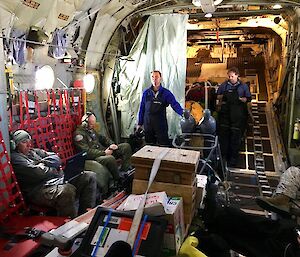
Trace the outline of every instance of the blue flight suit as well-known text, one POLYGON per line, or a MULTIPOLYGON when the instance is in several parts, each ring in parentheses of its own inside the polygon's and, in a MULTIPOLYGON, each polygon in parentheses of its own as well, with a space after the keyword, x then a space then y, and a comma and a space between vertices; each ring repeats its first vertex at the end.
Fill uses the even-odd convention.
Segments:
POLYGON ((241 140, 246 127, 248 114, 247 109, 247 103, 251 101, 251 94, 248 86, 240 81, 238 80, 236 84, 231 84, 229 80, 221 84, 217 92, 217 95, 223 95, 222 104, 218 117, 219 138, 220 142, 221 151, 224 158, 229 161, 229 164, 235 165, 237 161, 239 149, 241 144, 241 140), (246 97, 247 101, 246 103, 242 102, 238 97, 246 97))
POLYGON ((177 114, 182 115, 183 111, 182 107, 180 105, 176 100, 173 94, 169 90, 165 88, 160 85, 159 90, 155 93, 152 86, 146 89, 143 93, 139 111, 138 120, 138 125, 143 125, 145 133, 145 139, 146 143, 151 144, 156 144, 160 145, 169 146, 168 127, 166 115, 166 108, 170 105, 177 114))

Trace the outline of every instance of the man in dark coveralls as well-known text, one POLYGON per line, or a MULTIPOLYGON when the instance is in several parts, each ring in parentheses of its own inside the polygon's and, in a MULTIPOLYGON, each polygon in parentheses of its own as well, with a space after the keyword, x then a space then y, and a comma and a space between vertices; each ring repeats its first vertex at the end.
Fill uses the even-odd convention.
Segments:
POLYGON ((237 163, 239 150, 241 144, 241 140, 244 133, 247 121, 248 114, 247 109, 247 102, 251 102, 251 94, 249 89, 247 85, 242 83, 239 79, 239 72, 237 68, 233 67, 228 70, 228 80, 221 84, 217 92, 217 98, 219 102, 219 105, 221 105, 220 110, 218 117, 218 124, 220 144, 221 149, 223 158, 227 160, 228 166, 234 167, 237 163))
POLYGON ((168 127, 166 115, 166 108, 170 105, 177 114, 182 115, 183 109, 177 101, 172 93, 161 85, 161 72, 156 70, 151 72, 151 77, 152 85, 143 92, 142 98, 139 111, 137 128, 144 126, 145 136, 145 140, 147 144, 157 144, 163 146, 169 146, 168 127))

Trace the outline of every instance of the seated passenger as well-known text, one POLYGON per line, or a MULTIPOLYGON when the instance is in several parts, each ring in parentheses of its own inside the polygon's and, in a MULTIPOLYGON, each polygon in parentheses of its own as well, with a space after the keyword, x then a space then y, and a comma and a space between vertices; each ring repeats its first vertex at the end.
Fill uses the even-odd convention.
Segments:
POLYGON ((290 212, 292 201, 296 199, 297 192, 300 188, 300 167, 290 166, 286 171, 282 173, 279 183, 277 186, 275 193, 272 197, 257 197, 256 200, 257 204, 264 209, 283 215, 291 214, 290 212))
POLYGON ((94 114, 88 111, 82 118, 82 124, 78 126, 74 134, 74 143, 76 147, 79 151, 87 151, 87 160, 94 160, 101 164, 107 168, 111 174, 114 180, 117 181, 120 179, 120 175, 117 160, 120 159, 122 160, 121 171, 127 171, 131 166, 130 160, 132 153, 131 147, 128 143, 114 144, 112 140, 105 136, 100 134, 95 131, 96 118, 94 114))
POLYGON ((32 148, 31 137, 25 130, 18 130, 14 132, 12 137, 16 147, 11 156, 12 165, 14 170, 22 192, 28 201, 39 206, 52 207, 56 209, 59 216, 69 216, 72 218, 84 213, 89 208, 95 207, 96 203, 97 184, 96 181, 95 174, 91 172, 86 172, 75 178, 67 183, 63 183, 63 172, 59 169, 60 161, 59 157, 54 153, 49 152, 36 148, 32 148), (78 212, 75 203, 77 198, 79 198, 79 207, 78 212), (49 156, 53 156, 52 161, 49 161, 49 156))

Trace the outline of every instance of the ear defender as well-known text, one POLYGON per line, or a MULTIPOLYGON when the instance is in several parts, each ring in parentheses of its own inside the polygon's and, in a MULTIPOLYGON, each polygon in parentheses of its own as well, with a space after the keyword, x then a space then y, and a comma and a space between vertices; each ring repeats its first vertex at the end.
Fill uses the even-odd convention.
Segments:
POLYGON ((96 118, 96 115, 92 112, 86 112, 83 116, 81 120, 82 120, 81 124, 83 125, 81 126, 87 127, 88 125, 88 120, 91 115, 94 115, 96 118))
POLYGON ((11 139, 10 142, 10 150, 13 151, 16 149, 16 145, 15 141, 11 139))

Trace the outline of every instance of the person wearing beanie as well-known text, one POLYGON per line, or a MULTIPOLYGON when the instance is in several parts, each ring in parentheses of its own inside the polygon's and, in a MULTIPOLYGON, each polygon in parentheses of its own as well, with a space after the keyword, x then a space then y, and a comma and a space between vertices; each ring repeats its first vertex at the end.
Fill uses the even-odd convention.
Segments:
POLYGON ((60 158, 54 153, 37 148, 33 148, 30 134, 24 130, 17 130, 12 135, 12 139, 15 145, 15 149, 12 149, 11 158, 12 165, 14 170, 22 192, 26 200, 36 205, 46 207, 51 207, 56 209, 59 216, 68 216, 72 218, 85 212, 89 208, 95 207, 96 203, 97 184, 96 181, 95 174, 91 172, 85 172, 67 183, 64 183, 63 178, 63 173, 60 167, 60 158), (79 198, 79 209, 77 210, 75 202, 77 197, 79 198))

